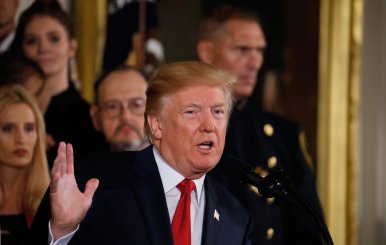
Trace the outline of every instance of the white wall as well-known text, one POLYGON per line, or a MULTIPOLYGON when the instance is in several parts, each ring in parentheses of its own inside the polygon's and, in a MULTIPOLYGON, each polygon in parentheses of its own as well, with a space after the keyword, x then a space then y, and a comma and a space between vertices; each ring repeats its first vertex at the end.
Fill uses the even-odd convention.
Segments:
POLYGON ((359 245, 376 244, 386 244, 386 0, 364 0, 364 18, 361 81, 361 99, 360 142, 360 169, 359 174, 360 178, 359 187, 359 245))

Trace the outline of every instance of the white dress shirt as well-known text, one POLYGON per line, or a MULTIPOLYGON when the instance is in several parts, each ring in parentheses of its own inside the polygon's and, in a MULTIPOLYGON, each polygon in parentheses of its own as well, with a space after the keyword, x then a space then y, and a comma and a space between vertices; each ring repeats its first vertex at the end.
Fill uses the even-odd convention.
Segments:
MULTIPOLYGON (((169 215, 171 223, 179 201, 181 194, 177 187, 178 184, 186 178, 171 167, 166 162, 160 155, 153 145, 153 150, 158 169, 160 174, 166 198, 169 215)), ((205 194, 204 183, 205 175, 199 179, 192 181, 195 183, 196 189, 192 191, 191 196, 190 214, 191 218, 191 245, 200 245, 202 236, 203 221, 205 205, 205 194)))
MULTIPOLYGON (((177 187, 177 185, 186 178, 171 167, 166 162, 161 156, 155 147, 153 145, 153 151, 155 159, 161 178, 166 199, 170 221, 171 223, 180 198, 181 194, 177 187)), ((191 245, 201 245, 204 213, 205 207, 205 192, 204 185, 205 175, 198 179, 192 181, 195 183, 196 188, 192 191, 191 196, 190 214, 191 218, 191 245)), ((76 230, 69 234, 58 239, 54 243, 52 240, 52 234, 49 223, 49 235, 50 245, 66 245, 71 239, 78 229, 79 225, 76 230)))

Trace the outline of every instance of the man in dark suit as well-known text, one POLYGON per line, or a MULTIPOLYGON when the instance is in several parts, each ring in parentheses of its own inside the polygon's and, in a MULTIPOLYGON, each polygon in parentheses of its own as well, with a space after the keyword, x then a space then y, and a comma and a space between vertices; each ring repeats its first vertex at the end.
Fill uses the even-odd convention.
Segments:
MULTIPOLYGON (((296 123, 267 112, 262 111, 251 97, 257 81, 257 76, 263 62, 266 43, 259 19, 255 13, 240 8, 223 5, 213 10, 202 22, 197 49, 198 56, 203 61, 232 73, 239 79, 234 87, 236 102, 230 119, 224 152, 235 156, 250 165, 258 174, 265 176, 273 172, 279 167, 283 168, 295 183, 298 190, 303 194, 321 217, 322 213, 316 192, 314 176, 310 168, 311 162, 305 146, 304 134, 296 123)), ((220 182, 226 186, 253 215, 255 219, 253 231, 253 244, 281 245, 286 244, 320 244, 320 240, 317 227, 307 215, 304 210, 293 207, 280 200, 262 198, 257 189, 253 187, 248 188, 240 183, 237 177, 232 176, 235 171, 228 172, 223 170, 221 161, 216 169, 210 173, 220 182)))
POLYGON ((205 174, 215 167, 222 154, 230 110, 232 105, 232 95, 231 91, 235 78, 227 73, 200 62, 181 62, 164 66, 155 75, 150 84, 147 94, 145 133, 153 145, 140 152, 124 152, 91 154, 76 158, 75 164, 71 145, 61 142, 52 172, 52 181, 49 193, 50 205, 47 199, 43 200, 32 227, 29 244, 47 244, 48 224, 50 218, 49 233, 52 240, 59 244, 149 244, 245 244, 250 244, 251 216, 229 192, 205 174), (46 213, 51 209, 52 215, 46 213), (184 187, 189 187, 187 192, 184 187))

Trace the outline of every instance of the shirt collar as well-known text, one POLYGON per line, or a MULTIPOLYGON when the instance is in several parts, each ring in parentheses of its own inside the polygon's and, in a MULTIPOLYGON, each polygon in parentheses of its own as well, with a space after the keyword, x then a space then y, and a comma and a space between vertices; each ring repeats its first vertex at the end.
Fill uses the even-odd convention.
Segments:
MULTIPOLYGON (((169 165, 162 157, 154 145, 153 147, 153 151, 155 159, 161 178, 165 194, 177 186, 181 181, 185 179, 185 177, 178 172, 169 165)), ((196 188, 196 195, 197 201, 199 204, 202 191, 205 178, 204 174, 201 178, 193 180, 195 184, 196 188)))

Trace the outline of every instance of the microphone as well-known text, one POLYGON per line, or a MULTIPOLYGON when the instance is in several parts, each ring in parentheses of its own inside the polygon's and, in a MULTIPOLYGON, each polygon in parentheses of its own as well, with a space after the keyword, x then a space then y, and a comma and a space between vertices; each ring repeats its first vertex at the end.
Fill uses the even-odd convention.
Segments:
POLYGON ((279 172, 272 173, 265 177, 263 177, 256 173, 251 166, 239 159, 232 155, 224 155, 214 172, 218 170, 225 174, 232 179, 236 179, 242 183, 254 186, 254 187, 258 188, 259 192, 262 196, 267 198, 279 196, 289 198, 289 193, 282 182, 283 177, 279 177, 279 172))
POLYGON ((239 159, 231 155, 225 155, 216 167, 224 174, 233 179, 237 178, 242 183, 251 185, 258 188, 260 194, 265 197, 280 197, 292 203, 300 204, 311 216, 318 226, 321 232, 325 244, 330 245, 334 244, 330 234, 326 225, 305 198, 297 189, 283 169, 279 168, 274 172, 265 177, 261 176, 254 171, 253 168, 239 159))
POLYGON ((283 178, 278 176, 281 175, 281 169, 265 177, 261 176, 249 168, 241 172, 240 177, 240 181, 245 184, 249 184, 258 188, 259 192, 262 196, 267 198, 274 197, 281 197, 290 198, 290 195, 287 189, 283 183, 283 178))

